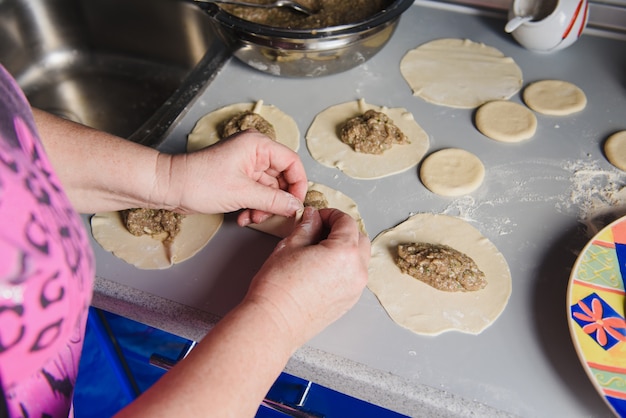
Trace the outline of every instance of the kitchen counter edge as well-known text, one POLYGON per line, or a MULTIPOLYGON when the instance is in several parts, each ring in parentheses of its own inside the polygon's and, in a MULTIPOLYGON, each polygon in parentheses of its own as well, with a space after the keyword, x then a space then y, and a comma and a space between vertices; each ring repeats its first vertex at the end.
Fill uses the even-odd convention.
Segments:
MULTIPOLYGON (((475 416, 506 417, 510 415, 480 403, 458 397, 444 390, 427 386, 415 381, 410 381, 392 374, 373 369, 361 364, 305 345, 294 354, 286 366, 285 372, 348 395, 394 411, 414 417, 471 417, 475 416)), ((217 316, 96 276, 92 306, 104 310, 193 341, 200 341, 221 318, 217 316)))

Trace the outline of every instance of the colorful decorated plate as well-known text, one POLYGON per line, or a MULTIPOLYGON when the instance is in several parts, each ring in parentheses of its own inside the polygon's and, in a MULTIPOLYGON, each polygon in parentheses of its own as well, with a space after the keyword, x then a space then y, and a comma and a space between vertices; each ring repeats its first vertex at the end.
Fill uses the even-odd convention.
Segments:
POLYGON ((626 246, 626 217, 623 217, 603 229, 587 244, 575 263, 570 279, 567 297, 567 304, 569 329, 578 355, 591 381, 612 410, 620 417, 626 417, 626 327, 625 312, 626 246))

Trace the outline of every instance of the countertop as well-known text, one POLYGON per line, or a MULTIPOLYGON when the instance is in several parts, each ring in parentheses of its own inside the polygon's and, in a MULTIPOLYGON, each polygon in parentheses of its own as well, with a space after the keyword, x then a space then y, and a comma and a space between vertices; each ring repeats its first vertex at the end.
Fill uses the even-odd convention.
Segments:
MULTIPOLYGON (((626 50, 623 38, 586 33, 572 47, 553 54, 536 54, 523 49, 503 31, 504 17, 453 7, 431 7, 419 1, 401 19, 397 31, 381 53, 349 72, 313 79, 274 78, 231 59, 169 132, 161 150, 182 152, 187 135, 201 115, 231 103, 262 100, 290 114, 297 121, 302 136, 300 152, 310 179, 342 191, 356 201, 370 237, 401 222, 414 213, 427 212, 455 215, 469 222, 491 240, 504 255, 512 272, 513 288, 509 304, 494 324, 477 336, 451 331, 437 336, 419 336, 393 323, 370 290, 366 290, 354 308, 294 354, 285 371, 410 416, 612 416, 610 411, 587 378, 568 335, 566 293, 570 272, 578 253, 597 230, 626 213, 626 175, 608 163, 602 153, 602 142, 615 131, 626 129, 626 50), (538 115, 538 129, 533 139, 515 144, 498 143, 483 136, 473 125, 473 110, 436 106, 414 97, 400 73, 399 62, 407 51, 427 41, 443 37, 464 38, 490 45, 513 57, 524 73, 524 84, 550 78, 567 80, 583 88, 589 101, 586 110, 566 118, 538 115), (361 98, 376 105, 407 108, 430 137, 430 152, 447 147, 461 147, 477 155, 487 168, 484 184, 471 195, 447 199, 430 193, 420 182, 416 169, 378 180, 354 180, 311 159, 303 137, 316 114, 332 105, 361 98)), ((191 260, 164 271, 140 271, 124 263, 94 244, 97 260, 97 278, 93 305, 194 340, 200 340, 216 321, 241 299, 251 278, 278 241, 275 237, 235 225, 233 215, 227 215, 225 224, 208 246, 191 260)), ((521 103, 519 93, 510 99, 521 103)))

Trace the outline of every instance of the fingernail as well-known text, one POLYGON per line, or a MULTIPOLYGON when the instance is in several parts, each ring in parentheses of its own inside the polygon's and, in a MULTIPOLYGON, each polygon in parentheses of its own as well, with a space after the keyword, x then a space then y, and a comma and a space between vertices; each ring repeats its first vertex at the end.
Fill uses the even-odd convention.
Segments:
POLYGON ((309 224, 313 222, 313 217, 312 215, 315 210, 313 207, 304 207, 301 219, 301 223, 305 223, 309 224))
POLYGON ((251 220, 249 214, 247 215, 249 216, 243 216, 239 218, 239 225, 243 227, 247 226, 251 224, 251 220))
POLYGON ((302 209, 303 207, 303 203, 294 197, 292 197, 289 202, 288 207, 289 210, 293 212, 296 212, 302 209))
POLYGON ((273 216, 273 214, 269 213, 265 213, 257 217, 256 222, 257 223, 262 223, 269 219, 269 218, 273 216))

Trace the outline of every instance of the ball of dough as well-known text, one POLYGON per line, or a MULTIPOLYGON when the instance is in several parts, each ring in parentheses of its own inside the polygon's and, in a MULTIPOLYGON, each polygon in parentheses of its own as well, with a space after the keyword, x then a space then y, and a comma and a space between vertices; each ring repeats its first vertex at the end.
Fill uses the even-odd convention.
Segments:
POLYGON ((452 197, 464 195, 472 192, 478 188, 482 183, 485 175, 485 170, 484 166, 478 157, 471 153, 465 150, 456 148, 450 148, 438 151, 425 158, 420 169, 420 178, 425 187, 434 193, 444 196, 452 197))
POLYGON ((557 80, 543 80, 532 83, 525 88, 523 94, 523 99, 527 106, 535 111, 546 115, 559 116, 569 115, 583 110, 586 106, 587 100, 585 94, 580 88, 573 84, 565 81, 557 80))
POLYGON ((489 102, 483 105, 477 110, 475 117, 475 121, 477 129, 486 136, 492 139, 503 142, 519 142, 531 138, 535 134, 537 127, 537 119, 533 112, 521 104, 503 100, 489 102))
POLYGON ((626 130, 615 133, 608 138, 604 145, 604 149, 605 155, 609 162, 621 170, 626 171, 626 130))
POLYGON ((474 108, 492 100, 508 99, 522 88, 522 71, 512 58, 504 56, 502 52, 495 48, 465 39, 450 38, 431 41, 421 45, 407 53, 401 61, 400 68, 402 75, 413 91, 414 95, 434 104, 458 108, 474 108))

